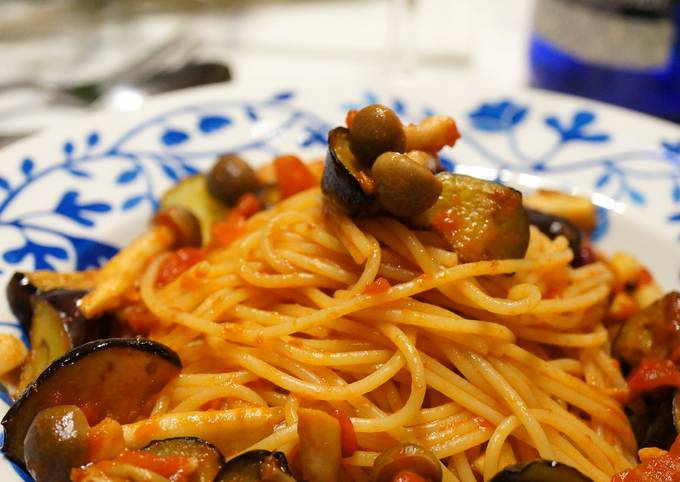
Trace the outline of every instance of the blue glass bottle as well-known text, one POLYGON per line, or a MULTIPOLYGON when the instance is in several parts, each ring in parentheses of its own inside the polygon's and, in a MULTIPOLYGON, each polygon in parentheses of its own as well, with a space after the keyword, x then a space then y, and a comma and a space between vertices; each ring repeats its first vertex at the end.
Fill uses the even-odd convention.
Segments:
POLYGON ((532 86, 588 97, 634 109, 675 121, 680 123, 680 6, 676 0, 537 0, 533 32, 529 51, 532 86))

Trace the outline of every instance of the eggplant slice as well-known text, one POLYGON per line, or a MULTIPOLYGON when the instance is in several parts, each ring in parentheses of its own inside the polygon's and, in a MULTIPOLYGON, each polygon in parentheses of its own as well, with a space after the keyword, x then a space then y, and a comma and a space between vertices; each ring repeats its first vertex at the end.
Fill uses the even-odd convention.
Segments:
POLYGON ((26 330, 30 328, 32 317, 31 299, 33 295, 59 289, 79 291, 87 291, 94 287, 98 274, 96 270, 79 272, 63 273, 49 271, 21 272, 15 272, 6 287, 6 296, 11 309, 26 330))
POLYGON ((577 226, 565 218, 543 212, 533 209, 525 208, 527 212, 529 223, 537 227, 543 233, 551 239, 555 239, 558 236, 564 236, 567 240, 574 256, 571 262, 571 266, 578 267, 583 264, 582 253, 582 246, 583 234, 577 226))
POLYGON ((556 461, 546 460, 536 460, 523 464, 513 465, 505 468, 495 475, 489 482, 592 482, 592 479, 584 475, 579 471, 569 466, 556 461))
POLYGON ((52 406, 69 404, 87 408, 93 424, 108 416, 123 424, 149 416, 154 397, 166 384, 179 375, 181 368, 181 362, 178 355, 165 345, 142 338, 113 338, 106 340, 92 341, 78 347, 56 360, 33 381, 7 412, 2 421, 5 432, 5 437, 2 449, 9 459, 24 466, 24 439, 31 422, 38 412, 52 406))
POLYGON ((202 439, 195 437, 178 437, 167 439, 154 441, 141 450, 147 451, 159 456, 178 456, 193 457, 199 460, 199 469, 189 477, 189 482, 213 482, 224 462, 224 458, 220 451, 213 445, 202 439))
POLYGON ((612 343, 612 353, 622 364, 625 369, 633 370, 644 357, 661 358, 669 358, 680 346, 680 293, 674 290, 625 321, 612 343))
POLYGON ((281 452, 271 452, 267 450, 253 450, 242 454, 230 460, 224 465, 213 482, 296 482, 290 471, 285 455, 281 452))
POLYGON ((325 162, 321 184, 322 191, 332 202, 350 215, 367 215, 375 203, 375 196, 371 193, 372 183, 369 172, 363 168, 352 152, 349 145, 349 130, 343 127, 337 127, 329 132, 328 139, 329 145, 325 162))
POLYGON ((53 361, 75 347, 92 340, 109 338, 114 322, 113 316, 105 315, 91 319, 86 319, 79 310, 78 305, 80 299, 88 292, 79 290, 65 289, 54 289, 46 292, 38 291, 30 297, 31 320, 29 332, 31 351, 27 360, 22 369, 17 390, 22 391, 31 382, 53 361))
POLYGON ((680 432, 680 390, 672 388, 663 388, 644 394, 640 397, 632 400, 627 404, 626 411, 627 416, 636 438, 638 448, 649 447, 657 447, 661 449, 668 450, 680 432))

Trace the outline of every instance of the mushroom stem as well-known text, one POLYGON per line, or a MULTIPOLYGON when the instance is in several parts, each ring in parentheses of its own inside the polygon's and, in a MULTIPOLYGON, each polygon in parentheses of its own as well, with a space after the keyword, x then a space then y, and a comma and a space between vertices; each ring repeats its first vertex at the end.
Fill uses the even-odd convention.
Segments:
POLYGON ((120 306, 124 295, 141 275, 149 260, 158 254, 170 248, 175 243, 175 234, 173 230, 165 225, 160 224, 152 226, 143 234, 135 240, 127 247, 114 256, 101 270, 98 283, 92 291, 81 299, 80 309, 85 318, 92 318, 106 311, 112 310, 120 306))

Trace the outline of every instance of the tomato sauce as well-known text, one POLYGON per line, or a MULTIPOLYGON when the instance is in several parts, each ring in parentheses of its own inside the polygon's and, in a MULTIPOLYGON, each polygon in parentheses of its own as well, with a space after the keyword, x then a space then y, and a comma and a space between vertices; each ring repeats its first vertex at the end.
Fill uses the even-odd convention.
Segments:
POLYGON ((246 220, 253 215, 262 209, 262 205, 258 198, 252 193, 245 193, 239 199, 235 207, 229 211, 223 221, 215 223, 211 226, 211 232, 213 241, 223 246, 227 246, 244 233, 246 220))
POLYGON ((340 425, 341 433, 341 437, 342 457, 344 458, 352 456, 359 447, 355 431, 350 418, 344 413, 337 409, 330 412, 330 415, 337 419, 340 425))
POLYGON ((388 280, 382 277, 379 277, 367 285, 363 292, 364 294, 371 295, 377 295, 386 293, 391 287, 391 286, 388 280))
POLYGON ((671 386, 680 387, 680 372, 671 360, 665 359, 644 358, 628 379, 628 383, 631 393, 634 394, 657 389, 657 388, 671 386))
POLYGON ((204 259, 204 253, 202 249, 193 247, 185 247, 179 249, 171 256, 164 261, 159 268, 156 280, 156 286, 161 287, 165 286, 189 268, 204 259))

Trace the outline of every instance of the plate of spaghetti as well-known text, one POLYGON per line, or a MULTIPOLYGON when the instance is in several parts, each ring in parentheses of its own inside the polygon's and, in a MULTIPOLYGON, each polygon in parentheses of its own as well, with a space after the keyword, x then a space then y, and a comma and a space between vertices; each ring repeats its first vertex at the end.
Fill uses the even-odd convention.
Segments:
POLYGON ((481 88, 455 89, 444 99, 433 99, 426 89, 405 95, 346 86, 335 91, 213 86, 161 98, 135 114, 96 114, 79 125, 51 131, 4 150, 0 180, 1 276, 6 286, 0 347, 3 400, 1 480, 49 482, 225 482, 230 481, 355 482, 628 482, 680 480, 680 317, 678 225, 680 221, 680 132, 672 125, 596 103, 530 91, 499 95, 481 88))

